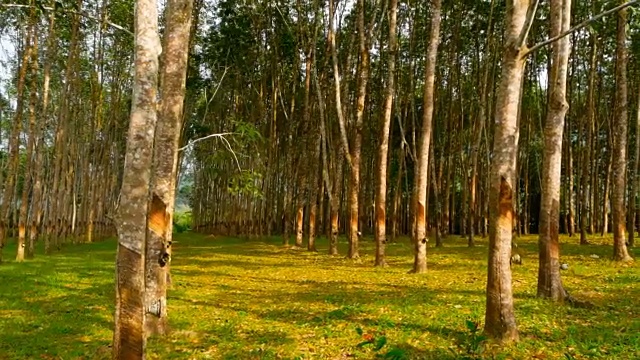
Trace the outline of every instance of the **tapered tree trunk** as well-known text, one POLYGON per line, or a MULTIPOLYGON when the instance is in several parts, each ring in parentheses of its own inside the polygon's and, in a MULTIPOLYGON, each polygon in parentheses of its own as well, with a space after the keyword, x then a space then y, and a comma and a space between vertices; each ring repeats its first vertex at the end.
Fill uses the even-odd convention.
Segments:
POLYGON ((356 111, 356 117, 354 126, 353 141, 351 148, 350 162, 348 203, 349 209, 349 229, 348 233, 349 245, 347 257, 353 259, 359 258, 359 238, 361 234, 359 227, 359 211, 360 171, 362 136, 364 114, 367 86, 369 78, 369 46, 365 26, 365 0, 358 0, 358 8, 357 23, 359 39, 359 50, 360 60, 358 68, 356 111))
POLYGON ((20 262, 24 260, 26 247, 27 226, 29 210, 29 196, 31 191, 33 160, 33 154, 37 137, 36 128, 37 85, 38 73, 38 36, 32 37, 30 69, 31 67, 30 91, 28 138, 26 146, 26 153, 24 177, 19 213, 18 234, 18 241, 16 261, 20 262))
MULTIPOLYGON (((338 255, 338 250, 337 246, 339 229, 338 228, 338 220, 340 192, 342 181, 342 155, 339 149, 337 159, 333 159, 336 164, 332 167, 329 155, 326 125, 325 106, 322 88, 318 79, 317 71, 317 67, 313 65, 313 78, 319 104, 320 123, 319 127, 321 139, 322 176, 329 198, 329 255, 338 255), (333 180, 331 179, 330 168, 334 169, 333 180)), ((339 80, 336 86, 337 98, 340 98, 339 89, 339 80)), ((331 22, 329 40, 333 39, 331 30, 332 28, 332 20, 331 22)), ((336 108, 341 117, 342 111, 341 106, 336 108)), ((335 51, 335 42, 331 48, 335 51)), ((333 70, 337 69, 337 63, 333 63, 336 67, 333 70)), ((332 5, 332 0, 329 4, 332 5)))
POLYGON ((398 0, 390 0, 389 13, 389 46, 387 54, 388 58, 388 73, 380 135, 380 144, 378 148, 378 157, 377 180, 375 203, 375 231, 376 251, 375 266, 386 266, 385 254, 386 234, 386 206, 387 184, 387 169, 389 138, 393 102, 393 98, 395 93, 395 62, 397 37, 396 33, 397 29, 397 12, 398 0))
POLYGON ((587 115, 585 119, 585 129, 586 139, 583 154, 581 183, 580 220, 580 244, 584 245, 588 244, 587 235, 589 229, 592 234, 594 219, 587 206, 594 207, 595 205, 591 200, 590 194, 594 191, 594 184, 590 182, 591 176, 590 171, 597 171, 591 168, 591 150, 594 142, 593 137, 595 122, 595 90, 596 62, 597 56, 595 34, 592 34, 590 40, 591 44, 587 100, 587 115), (588 219, 592 226, 587 228, 588 219))
MULTIPOLYGON (((568 208, 567 215, 567 231, 570 237, 574 236, 575 230, 575 198, 574 185, 575 181, 573 159, 573 148, 571 142, 571 138, 568 136, 566 145, 567 149, 567 175, 567 204, 568 208)), ((567 135, 571 137, 571 126, 568 120, 566 125, 567 129, 567 135)))
POLYGON ((638 191, 640 188, 640 178, 639 174, 640 164, 640 84, 638 90, 638 98, 636 114, 635 152, 634 166, 630 175, 629 178, 632 183, 631 191, 629 195, 629 201, 628 199, 629 209, 628 224, 627 228, 628 234, 628 246, 632 248, 635 244, 635 236, 637 217, 637 203, 638 191))
POLYGON ((318 175, 319 171, 321 171, 320 149, 321 143, 321 137, 317 135, 317 139, 315 144, 314 157, 312 164, 311 171, 313 171, 313 175, 311 178, 309 189, 310 202, 309 211, 309 229, 307 247, 307 251, 317 251, 316 244, 316 240, 318 225, 318 209, 324 195, 324 191, 322 179, 318 175))
MULTIPOLYGON (((539 254, 539 267, 537 293, 539 297, 548 298, 554 301, 563 301, 567 295, 562 285, 560 274, 559 247, 559 210, 561 179, 562 150, 563 132, 565 124, 565 118, 569 105, 566 100, 567 75, 570 50, 569 37, 564 37, 552 45, 552 67, 548 77, 549 91, 550 96, 544 130, 544 153, 541 178, 542 182, 542 194, 540 216, 539 254)), ((554 37, 569 29, 571 16, 571 0, 551 0, 550 25, 550 37, 554 37)), ((568 230, 571 232, 571 223, 568 230)))
POLYGON ((430 33, 425 62, 425 77, 422 127, 420 135, 420 142, 414 180, 413 219, 415 226, 412 233, 412 240, 414 247, 414 262, 412 272, 417 273, 424 273, 427 269, 427 248, 426 217, 427 185, 428 178, 430 146, 434 107, 434 101, 435 73, 440 35, 441 11, 442 0, 432 0, 430 33))
POLYGON ((401 196, 403 191, 402 186, 402 180, 406 161, 405 158, 405 144, 401 143, 401 148, 398 152, 400 160, 400 165, 396 180, 394 191, 394 195, 392 207, 392 218, 391 241, 395 242, 401 227, 402 222, 400 218, 399 212, 401 204, 401 196))
POLYGON ((615 261, 633 261, 627 250, 625 231, 626 214, 625 201, 627 157, 628 119, 627 109, 628 105, 627 94, 627 57, 626 42, 627 8, 618 11, 616 59, 616 83, 614 127, 612 131, 613 139, 613 149, 612 164, 613 168, 612 195, 612 206, 614 241, 613 253, 615 261))
MULTIPOLYGON (((606 161, 606 177, 603 192, 603 199, 601 207, 602 207, 602 216, 601 237, 609 233, 609 209, 611 206, 610 200, 612 165, 614 160, 611 153, 606 161)), ((611 129, 609 133, 610 138, 614 136, 611 129)))
MULTIPOLYGON (((296 208, 296 218, 295 222, 296 226, 296 233, 295 246, 302 249, 303 243, 303 231, 304 209, 304 204, 300 201, 299 201, 296 208)), ((298 196, 300 197, 304 196, 299 194, 298 196)))
POLYGON ((494 151, 491 167, 490 194, 490 224, 488 274, 486 300, 485 333, 506 343, 518 339, 518 333, 513 305, 512 284, 510 263, 513 223, 513 204, 516 188, 516 160, 518 152, 518 116, 525 63, 523 55, 528 34, 530 22, 534 16, 537 5, 537 0, 513 0, 507 2, 505 29, 505 42, 502 66, 502 73, 498 95, 495 117, 494 151))
MULTIPOLYGON (((335 87, 335 101, 336 111, 340 131, 341 151, 337 151, 344 156, 350 168, 354 167, 350 151, 341 99, 341 95, 340 74, 338 64, 338 59, 336 46, 334 24, 335 10, 335 0, 329 0, 329 20, 328 41, 330 45, 333 69, 333 76, 335 87)), ((337 243, 339 231, 338 223, 339 207, 341 192, 336 190, 337 196, 334 195, 330 201, 331 205, 330 215, 331 229, 331 235, 329 253, 332 255, 338 254, 337 243)), ((341 176, 336 176, 334 188, 340 186, 341 188, 342 180, 342 168, 341 161, 337 160, 337 167, 341 170, 335 172, 341 176)), ((356 217, 356 228, 357 226, 357 215, 356 217)), ((315 88, 319 88, 318 84, 315 88)))
MULTIPOLYGON (((116 263, 116 297, 115 326, 113 344, 113 359, 130 360, 144 359, 146 343, 144 328, 146 312, 157 313, 156 309, 145 309, 145 247, 148 225, 147 221, 149 207, 153 216, 149 218, 157 233, 163 233, 167 229, 162 227, 168 222, 166 209, 161 209, 162 199, 154 194, 151 208, 149 205, 149 191, 153 156, 154 131, 156 124, 156 102, 157 92, 158 58, 161 52, 161 46, 158 34, 158 25, 157 2, 150 0, 137 0, 135 10, 135 67, 131 113, 120 199, 116 222, 118 234, 118 243, 116 263)), ((175 162, 171 160, 170 167, 175 162)))
MULTIPOLYGON (((31 57, 32 45, 33 26, 29 26, 25 36, 25 46, 18 74, 17 88, 16 99, 17 97, 15 115, 9 140, 9 150, 8 159, 6 167, 7 177, 5 178, 4 189, 0 206, 0 264, 3 260, 2 250, 5 244, 8 233, 8 223, 11 216, 11 205, 13 202, 14 194, 17 189, 16 182, 19 158, 20 134, 22 127, 22 119, 24 103, 24 92, 26 76, 31 57)), ((34 15, 32 10, 32 17, 34 15)))
POLYGON ((163 63, 161 75, 161 106, 155 133, 155 142, 153 156, 153 173, 151 185, 151 200, 148 211, 145 263, 145 310, 156 309, 145 317, 145 331, 147 335, 156 334, 165 334, 167 330, 167 305, 166 296, 172 240, 175 193, 177 179, 178 149, 182 123, 188 55, 188 48, 193 0, 169 0, 166 11, 167 25, 164 36, 163 63))
MULTIPOLYGON (((492 37, 488 35, 485 44, 485 52, 483 60, 482 77, 482 82, 480 85, 479 110, 478 119, 474 129, 474 137, 470 160, 471 164, 471 177, 469 187, 469 221, 468 244, 469 248, 475 246, 475 239, 478 209, 477 203, 478 173, 478 165, 479 153, 482 137, 483 130, 485 126, 487 115, 487 107, 488 103, 487 98, 489 75, 489 71, 491 66, 490 57, 490 51, 492 47, 492 37)), ((495 1, 491 0, 491 11, 487 27, 487 34, 491 34, 492 30, 493 13, 495 1)))

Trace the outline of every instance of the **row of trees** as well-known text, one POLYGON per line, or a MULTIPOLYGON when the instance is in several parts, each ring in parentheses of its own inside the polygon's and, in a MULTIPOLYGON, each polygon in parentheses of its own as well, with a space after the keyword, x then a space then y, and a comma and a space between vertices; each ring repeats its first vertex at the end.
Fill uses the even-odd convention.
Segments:
MULTIPOLYGON (((629 22, 626 8, 634 2, 623 2, 609 10, 601 2, 552 1, 549 7, 539 7, 537 1, 492 2, 433 2, 359 1, 352 7, 343 2, 296 2, 287 7, 273 2, 250 7, 242 1, 221 1, 216 9, 214 25, 202 32, 205 74, 215 85, 195 108, 196 118, 188 131, 232 134, 233 144, 221 140, 194 145, 194 190, 192 202, 196 230, 251 235, 282 233, 285 245, 294 233, 296 246, 303 246, 306 231, 308 250, 315 250, 315 237, 320 230, 331 239, 329 253, 336 254, 337 234, 346 230, 349 245, 347 257, 359 258, 358 242, 362 233, 373 233, 377 245, 375 265, 383 266, 387 235, 409 234, 415 246, 414 272, 425 272, 429 228, 440 247, 443 233, 461 233, 473 247, 476 234, 490 234, 486 330, 503 340, 517 339, 509 264, 513 228, 519 233, 540 232, 539 295, 559 301, 572 300, 561 284, 558 233, 580 234, 580 243, 587 244, 587 234, 614 232, 614 258, 630 261, 626 243, 632 245, 637 224, 638 162, 639 136, 629 131, 627 90, 628 38, 632 37, 633 74, 638 73, 638 28, 635 20, 629 22), (571 19, 585 20, 572 28, 571 19)), ((634 116, 632 130, 639 130, 640 117, 634 116)))
POLYGON ((147 335, 166 333, 167 321, 166 294, 172 237, 172 219, 175 195, 189 45, 192 37, 192 0, 171 0, 166 5, 164 24, 164 43, 160 42, 157 2, 144 0, 134 3, 130 1, 63 2, 30 0, 21 3, 3 4, 0 22, 4 37, 18 46, 14 81, 7 94, 15 98, 15 107, 3 95, 1 124, 11 129, 7 140, 8 150, 3 159, 3 193, 0 208, 0 249, 11 231, 17 233, 17 262, 33 256, 37 237, 44 239, 46 254, 68 242, 90 242, 117 232, 119 241, 116 265, 116 308, 113 354, 116 359, 143 359, 147 335))
POLYGON ((640 109, 630 128, 627 73, 638 73, 639 31, 635 18, 628 22, 626 9, 634 0, 602 14, 606 2, 575 3, 553 0, 548 7, 538 7, 538 1, 413 1, 260 1, 222 0, 213 5, 199 0, 170 0, 159 25, 156 2, 137 0, 134 18, 132 0, 22 1, 1 5, 0 28, 17 47, 13 81, 3 98, 0 119, 7 131, 0 209, 0 247, 11 230, 18 235, 18 260, 32 254, 37 237, 42 236, 47 252, 67 241, 88 241, 111 234, 117 225, 119 239, 115 354, 121 358, 143 357, 146 334, 161 332, 166 324, 166 278, 171 242, 171 227, 178 163, 186 162, 184 177, 193 180, 192 205, 196 230, 255 235, 282 233, 286 244, 295 233, 295 244, 302 247, 306 230, 308 248, 315 251, 315 237, 323 227, 330 239, 330 254, 337 254, 338 234, 347 231, 350 259, 359 257, 358 241, 363 232, 376 234, 376 265, 384 266, 387 235, 409 234, 415 246, 414 273, 426 272, 428 231, 432 232, 439 246, 447 233, 463 233, 473 247, 476 234, 490 234, 486 330, 503 341, 517 338, 509 264, 513 227, 520 233, 540 231, 539 295, 556 300, 569 298, 560 281, 558 233, 562 229, 586 241, 586 234, 609 230, 608 214, 611 207, 615 258, 629 261, 625 240, 632 244, 637 214, 640 109), (570 30, 571 19, 590 19, 570 30))
MULTIPOLYGON (((423 95, 427 84, 427 60, 431 34, 431 6, 420 2, 401 4, 395 13, 397 31, 393 34, 387 1, 364 6, 365 55, 361 50, 358 28, 359 6, 316 2, 279 6, 275 3, 247 6, 237 1, 223 1, 215 8, 214 25, 199 32, 202 45, 193 61, 207 71, 191 74, 190 89, 202 96, 193 100, 194 118, 185 131, 194 138, 212 133, 234 133, 227 144, 223 139, 197 144, 193 151, 194 213, 197 229, 208 232, 257 235, 283 233, 286 242, 292 233, 301 245, 303 223, 313 224, 314 232, 375 233, 382 207, 392 237, 411 233, 412 200, 417 179, 421 131, 428 130, 421 120, 429 111, 423 95), (357 208, 352 190, 358 185, 357 208), (366 86, 364 99, 359 96, 362 83, 366 86), (386 110, 390 92, 392 105, 386 110), (379 162, 385 153, 386 165, 379 162)), ((441 234, 458 233, 468 237, 471 246, 477 234, 486 235, 489 229, 489 177, 495 126, 490 119, 496 109, 503 39, 505 8, 500 2, 454 2, 443 7, 438 61, 434 61, 434 97, 429 152, 425 221, 439 244, 441 234)), ((563 133, 561 172, 560 230, 587 240, 587 234, 608 233, 612 228, 614 175, 614 140, 620 127, 614 126, 616 59, 616 16, 605 16, 568 35, 571 56, 567 63, 569 107, 563 133)), ((518 118, 519 140, 514 182, 514 226, 519 235, 539 231, 543 173, 544 133, 548 106, 552 55, 547 45, 529 53, 522 86, 522 105, 518 118)), ((637 227, 636 124, 634 120, 628 133, 624 196, 629 243, 633 243, 633 227, 637 227)), ((529 43, 539 43, 548 37, 547 9, 541 6, 530 29, 529 43)), ((604 3, 572 4, 575 19, 588 19, 604 11, 604 3)), ((637 22, 633 18, 625 38, 631 38, 630 73, 637 73, 637 22)), ((626 111, 632 112, 638 102, 634 95, 626 111)))

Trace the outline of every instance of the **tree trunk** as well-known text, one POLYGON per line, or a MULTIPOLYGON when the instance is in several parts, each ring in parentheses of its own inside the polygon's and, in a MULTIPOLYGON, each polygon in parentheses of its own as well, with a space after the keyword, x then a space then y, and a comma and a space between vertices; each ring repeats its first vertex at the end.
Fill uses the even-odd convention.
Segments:
POLYGON ((595 78, 597 69, 596 66, 596 47, 597 49, 595 35, 593 33, 590 38, 591 46, 588 84, 587 103, 587 115, 585 119, 585 130, 586 138, 583 152, 581 185, 580 218, 580 245, 588 245, 587 234, 587 223, 589 218, 592 229, 595 218, 588 216, 589 210, 589 206, 594 208, 595 204, 591 200, 590 194, 594 191, 594 184, 590 182, 591 176, 589 171, 597 171, 591 168, 591 150, 594 142, 593 137, 595 122, 595 78))
MULTIPOLYGON (((157 313, 157 309, 145 309, 145 247, 148 222, 149 194, 156 115, 158 57, 161 52, 161 46, 158 34, 157 2, 149 0, 138 0, 136 4, 135 21, 135 68, 131 114, 122 182, 121 195, 116 224, 118 229, 118 243, 116 263, 116 302, 113 359, 137 360, 145 358, 146 340, 143 332, 146 312, 157 313)), ((165 210, 159 211, 155 204, 150 207, 154 216, 149 219, 159 234, 167 230, 162 228, 168 221, 165 210)), ((163 201, 155 195, 157 206, 163 201)))
POLYGON ((625 198, 626 184, 628 121, 627 109, 628 105, 627 94, 627 61, 626 38, 627 14, 627 8, 618 11, 616 62, 616 82, 614 126, 612 130, 613 140, 613 158, 612 207, 614 238, 614 260, 627 262, 633 260, 629 254, 626 245, 625 227, 626 217, 625 198))
POLYGON ((638 99, 636 117, 635 149, 635 161, 633 170, 629 178, 632 183, 632 186, 628 201, 629 205, 628 234, 628 246, 632 248, 635 244, 636 219, 638 190, 640 189, 640 178, 639 174, 640 164, 640 84, 638 90, 638 99))
POLYGON ((418 160, 416 164, 414 186, 413 213, 415 228, 412 234, 412 240, 415 248, 414 257, 413 273, 424 273, 427 269, 427 249, 426 216, 427 186, 429 167, 429 158, 434 106, 434 88, 437 56, 440 39, 441 7, 442 0, 432 0, 430 35, 425 62, 425 77, 422 127, 420 135, 420 144, 417 156, 418 160))
MULTIPOLYGON (((607 160, 606 175, 605 183, 603 191, 602 214, 602 219, 601 236, 604 236, 609 233, 609 211, 611 206, 610 202, 611 182, 612 164, 614 160, 612 154, 610 154, 607 160)), ((614 136, 611 129, 609 133, 610 138, 614 136)))
POLYGON ((516 186, 516 160, 518 152, 518 116, 525 63, 523 55, 530 24, 535 13, 538 1, 522 0, 507 1, 505 29, 505 42, 502 66, 502 73, 498 95, 495 117, 494 152, 491 167, 490 198, 490 226, 486 313, 485 322, 485 333, 504 342, 518 340, 518 334, 513 305, 512 284, 510 263, 513 223, 513 203, 516 186))
POLYGON ((387 166, 390 128, 394 93, 395 93, 395 62, 397 37, 396 33, 397 23, 397 12, 398 0, 390 0, 389 13, 389 47, 387 55, 388 57, 388 76, 384 103, 382 123, 380 134, 380 144, 378 150, 377 186, 375 200, 375 231, 376 251, 375 266, 386 266, 385 254, 386 234, 386 206, 387 184, 387 166))
POLYGON ((0 207, 0 264, 3 261, 2 250, 5 244, 8 232, 8 224, 11 214, 11 205, 13 202, 14 194, 17 189, 16 182, 19 158, 20 133, 22 128, 22 120, 24 101, 24 92, 26 75, 30 60, 32 48, 31 43, 32 35, 34 31, 33 27, 29 26, 25 36, 25 46, 18 74, 17 89, 17 99, 15 115, 9 140, 9 151, 6 169, 7 175, 4 185, 4 190, 0 207))
POLYGON ((182 123, 188 55, 188 48, 193 0, 169 0, 166 11, 167 25, 164 36, 163 65, 161 72, 161 105, 155 132, 155 142, 153 156, 153 173, 151 185, 151 199, 148 212, 145 258, 145 309, 156 309, 145 317, 145 331, 147 335, 167 333, 167 315, 166 296, 172 240, 175 193, 177 179, 178 149, 182 123))
POLYGON ((350 163, 349 192, 348 196, 349 212, 349 229, 348 233, 349 245, 347 257, 353 259, 359 258, 359 238, 361 234, 359 228, 359 209, 360 171, 362 136, 363 123, 367 86, 369 78, 369 46, 365 26, 365 0, 358 0, 358 12, 357 23, 359 39, 359 49, 360 59, 358 73, 358 84, 356 104, 356 117, 354 126, 353 143, 351 148, 350 163))
MULTIPOLYGON (((474 238, 476 231, 478 208, 477 203, 478 173, 478 167, 479 151, 481 143, 483 130, 485 126, 487 115, 487 107, 488 103, 487 98, 489 75, 489 71, 491 66, 490 53, 492 46, 492 36, 487 36, 485 47, 482 71, 482 82, 480 86, 479 109, 478 120, 474 127, 473 144, 471 155, 471 177, 469 187, 469 221, 468 244, 469 248, 475 246, 475 240, 474 238)), ((495 1, 491 0, 491 10, 487 28, 487 34, 492 34, 492 26, 494 6, 495 1)))
MULTIPOLYGON (((567 217, 567 232, 571 238, 575 232, 575 198, 574 185, 575 181, 574 177, 573 152, 573 148, 571 142, 571 131, 570 120, 566 120, 567 135, 567 171, 567 204, 568 208, 567 217)), ((543 175, 543 181, 545 179, 543 175)), ((565 40, 563 39, 558 41, 565 40)))
MULTIPOLYGON (((542 192, 540 216, 539 253, 539 266, 537 292, 539 297, 548 298, 554 301, 563 301, 567 295, 562 285, 560 274, 559 247, 559 205, 560 197, 563 131, 565 123, 565 118, 569 105, 566 100, 567 75, 570 50, 569 37, 565 37, 552 44, 552 67, 548 77, 549 90, 550 97, 544 131, 544 153, 541 178, 542 182, 542 192)), ((568 30, 570 26, 571 0, 551 0, 550 27, 550 37, 554 37, 568 30)), ((567 146, 571 147, 569 138, 567 146)), ((569 228, 571 234, 571 218, 569 228)))
POLYGON ((32 56, 30 64, 31 70, 29 112, 29 117, 28 138, 26 146, 26 152, 24 178, 19 213, 17 254, 16 261, 20 262, 24 260, 25 253, 29 204, 29 196, 31 191, 33 160, 33 154, 37 137, 36 128, 37 84, 38 76, 38 36, 32 36, 31 56, 32 56))

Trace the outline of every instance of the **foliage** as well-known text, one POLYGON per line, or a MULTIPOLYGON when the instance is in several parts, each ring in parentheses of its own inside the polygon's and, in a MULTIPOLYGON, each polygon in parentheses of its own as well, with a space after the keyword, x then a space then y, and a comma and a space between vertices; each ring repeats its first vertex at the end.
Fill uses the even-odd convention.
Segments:
POLYGON ((468 331, 468 336, 464 340, 459 346, 466 355, 466 358, 473 359, 479 358, 482 354, 484 350, 483 346, 485 341, 488 339, 486 335, 483 334, 479 322, 475 322, 468 319, 464 322, 468 331))
POLYGON ((182 211, 175 211, 173 218, 173 222, 174 232, 179 233, 183 233, 190 230, 193 223, 192 214, 191 210, 184 210, 182 211))
MULTIPOLYGON (((319 239, 319 254, 281 247, 279 238, 252 240, 210 237, 185 233, 174 236, 173 285, 169 292, 170 325, 173 331, 164 339, 150 338, 148 354, 149 359, 367 359, 457 359, 472 356, 468 351, 481 334, 476 325, 471 329, 467 320, 483 317, 486 268, 486 240, 479 240, 476 248, 468 248, 463 240, 453 237, 445 239, 445 247, 430 249, 429 272, 424 276, 408 275, 412 251, 407 239, 389 245, 389 269, 373 268, 373 243, 365 239, 362 244, 362 262, 326 255, 327 241, 319 239), (357 347, 366 333, 376 338, 374 344, 357 347), (383 335, 387 343, 376 353, 374 346, 383 335), (362 328, 362 335, 358 335, 354 328, 362 328)), ((519 246, 527 260, 523 266, 514 268, 514 295, 521 336, 519 344, 504 347, 488 343, 482 356, 497 359, 627 359, 640 358, 640 287, 640 264, 623 265, 610 262, 610 239, 589 238, 594 245, 578 246, 573 239, 563 238, 562 261, 571 264, 570 270, 563 272, 563 282, 573 296, 593 302, 597 307, 590 309, 556 306, 536 297, 537 237, 520 239, 519 246)), ((0 267, 0 332, 3 336, 0 346, 0 359, 110 359, 113 322, 113 259, 116 243, 111 241, 67 247, 57 254, 20 264, 11 261, 0 267)), ((14 253, 15 245, 11 242, 6 252, 14 253)), ((341 253, 347 246, 341 238, 341 253)))
POLYGON ((242 170, 241 172, 231 177, 228 184, 228 191, 232 194, 237 195, 244 194, 251 195, 255 197, 262 197, 262 192, 259 186, 257 185, 259 180, 261 179, 261 175, 256 172, 248 170, 242 170))

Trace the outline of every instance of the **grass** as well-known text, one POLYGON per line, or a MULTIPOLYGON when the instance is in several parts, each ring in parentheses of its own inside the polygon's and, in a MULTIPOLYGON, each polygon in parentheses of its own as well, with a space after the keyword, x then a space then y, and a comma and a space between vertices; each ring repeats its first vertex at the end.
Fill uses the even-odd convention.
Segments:
MULTIPOLYGON (((450 237, 441 249, 429 248, 429 272, 424 275, 407 274, 412 262, 412 251, 407 240, 388 246, 389 269, 373 268, 373 242, 366 238, 361 245, 362 260, 354 261, 326 255, 327 243, 320 239, 319 253, 283 248, 279 239, 246 239, 209 237, 187 233, 176 236, 172 266, 173 286, 169 294, 171 334, 164 338, 150 338, 148 346, 148 359, 372 359, 387 354, 387 359, 454 359, 479 357, 501 359, 640 359, 640 267, 637 263, 626 265, 610 262, 610 239, 590 239, 594 245, 578 246, 577 239, 562 238, 562 260, 571 267, 562 273, 565 286, 576 298, 592 302, 596 307, 587 310, 557 305, 535 298, 537 268, 536 237, 527 237, 519 240, 525 264, 514 268, 513 285, 521 341, 506 348, 495 345, 478 346, 482 339, 474 330, 475 322, 482 323, 484 315, 487 243, 481 240, 475 248, 467 248, 463 239, 450 237)), ((11 262, 0 265, 0 359, 109 359, 113 321, 115 240, 69 247, 52 256, 41 256, 22 264, 11 262)), ((4 250, 7 258, 16 251, 13 244, 4 250)), ((341 254, 347 253, 342 240, 341 254)))

